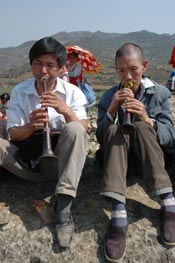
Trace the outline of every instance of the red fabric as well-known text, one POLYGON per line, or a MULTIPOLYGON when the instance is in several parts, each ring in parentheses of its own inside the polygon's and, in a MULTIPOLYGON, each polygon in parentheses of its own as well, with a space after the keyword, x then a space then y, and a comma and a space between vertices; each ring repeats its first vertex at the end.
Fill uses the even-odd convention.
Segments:
POLYGON ((171 59, 169 60, 169 64, 171 64, 174 69, 175 67, 175 45, 174 47, 171 55, 171 59))
POLYGON ((74 77, 69 77, 70 81, 70 83, 74 84, 74 85, 78 86, 78 81, 79 79, 81 83, 82 81, 82 70, 80 76, 74 77))
POLYGON ((101 65, 96 59, 91 52, 76 45, 72 45, 74 46, 68 46, 66 47, 67 53, 67 59, 69 62, 69 54, 71 54, 73 52, 77 52, 79 60, 82 65, 83 71, 85 73, 90 73, 94 74, 99 72, 98 71, 103 67, 101 65))

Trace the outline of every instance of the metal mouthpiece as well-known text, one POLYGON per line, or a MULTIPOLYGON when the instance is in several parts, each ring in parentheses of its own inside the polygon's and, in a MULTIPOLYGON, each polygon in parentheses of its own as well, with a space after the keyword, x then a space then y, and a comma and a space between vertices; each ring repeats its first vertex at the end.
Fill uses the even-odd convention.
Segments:
POLYGON ((133 83, 130 81, 129 80, 126 84, 127 89, 128 88, 132 88, 133 87, 133 83))
POLYGON ((48 77, 44 76, 40 78, 41 83, 42 82, 46 81, 47 82, 48 81, 48 77))

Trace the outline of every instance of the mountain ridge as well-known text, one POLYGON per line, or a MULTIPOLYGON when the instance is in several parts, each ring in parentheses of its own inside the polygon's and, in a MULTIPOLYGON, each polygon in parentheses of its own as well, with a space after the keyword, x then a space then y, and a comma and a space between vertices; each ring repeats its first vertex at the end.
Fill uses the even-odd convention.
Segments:
MULTIPOLYGON (((145 30, 140 31, 125 33, 108 33, 97 31, 93 33, 89 31, 74 31, 70 32, 62 31, 52 35, 56 39, 66 46, 67 45, 76 44, 86 49, 90 50, 99 61, 104 67, 104 68, 113 66, 114 62, 114 57, 117 49, 123 44, 127 42, 134 42, 142 47, 146 58, 151 66, 162 66, 169 67, 168 62, 170 58, 173 46, 175 45, 175 34, 159 34, 145 30)), ((0 75, 4 74, 4 71, 8 76, 8 71, 13 69, 13 70, 25 65, 29 64, 28 55, 30 49, 33 44, 36 40, 30 40, 32 41, 27 41, 15 47, 0 48, 0 75)))

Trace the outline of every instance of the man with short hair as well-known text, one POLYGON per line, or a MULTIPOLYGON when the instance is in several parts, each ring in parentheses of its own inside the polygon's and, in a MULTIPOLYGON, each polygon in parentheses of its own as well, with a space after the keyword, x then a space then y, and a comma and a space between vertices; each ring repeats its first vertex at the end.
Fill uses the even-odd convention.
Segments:
MULTIPOLYGON (((55 205, 57 217, 56 233, 60 247, 69 247, 72 238, 74 227, 71 210, 73 200, 76 196, 78 186, 80 179, 86 156, 87 142, 87 130, 88 126, 86 108, 86 99, 83 93, 75 86, 59 78, 58 78, 61 68, 66 62, 66 51, 65 47, 52 37, 45 37, 34 43, 29 52, 29 56, 33 78, 27 80, 19 84, 12 90, 11 97, 7 113, 7 129, 10 136, 11 142, 0 139, 0 165, 12 173, 25 179, 36 181, 51 179, 49 174, 53 173, 57 182, 55 191, 56 201, 55 205), (54 171, 48 171, 48 175, 44 175, 34 166, 42 152, 42 136, 38 135, 43 132, 43 128, 48 129, 46 123, 51 131, 50 135, 54 140, 54 153, 58 168, 54 171), (28 155, 28 160, 24 159, 28 155), (20 154, 22 145, 22 154, 20 154)), ((55 169, 51 167, 51 170, 55 169)))
POLYGON ((175 142, 175 131, 173 125, 169 90, 163 86, 152 81, 143 75, 147 68, 147 62, 144 58, 142 48, 134 43, 125 43, 116 53, 115 60, 116 70, 120 83, 116 86, 106 91, 102 97, 98 105, 97 138, 100 144, 103 155, 103 166, 104 178, 102 195, 111 201, 112 205, 111 218, 109 227, 106 233, 104 247, 106 259, 110 262, 116 262, 123 257, 126 244, 126 236, 128 224, 126 208, 126 189, 127 173, 130 168, 129 164, 132 163, 134 168, 138 168, 140 176, 143 176, 148 193, 152 197, 157 196, 160 198, 161 210, 161 234, 162 240, 166 245, 175 246, 175 200, 173 196, 172 185, 164 166, 164 156, 163 151, 168 152, 173 149, 175 142), (131 125, 127 126, 124 122, 126 115, 131 125), (133 162, 129 162, 131 157, 133 162))

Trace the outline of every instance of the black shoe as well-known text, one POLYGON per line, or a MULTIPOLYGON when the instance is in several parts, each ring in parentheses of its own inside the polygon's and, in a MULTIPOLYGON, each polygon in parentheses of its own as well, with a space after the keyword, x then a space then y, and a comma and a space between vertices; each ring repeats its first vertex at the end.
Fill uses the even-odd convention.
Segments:
POLYGON ((126 240, 127 226, 125 227, 113 226, 112 227, 111 222, 106 233, 104 245, 104 249, 105 257, 109 262, 118 262, 123 258, 125 250, 126 244, 126 240))
POLYGON ((160 217, 161 225, 161 238, 163 243, 169 246, 175 246, 175 212, 161 211, 161 219, 160 217))

